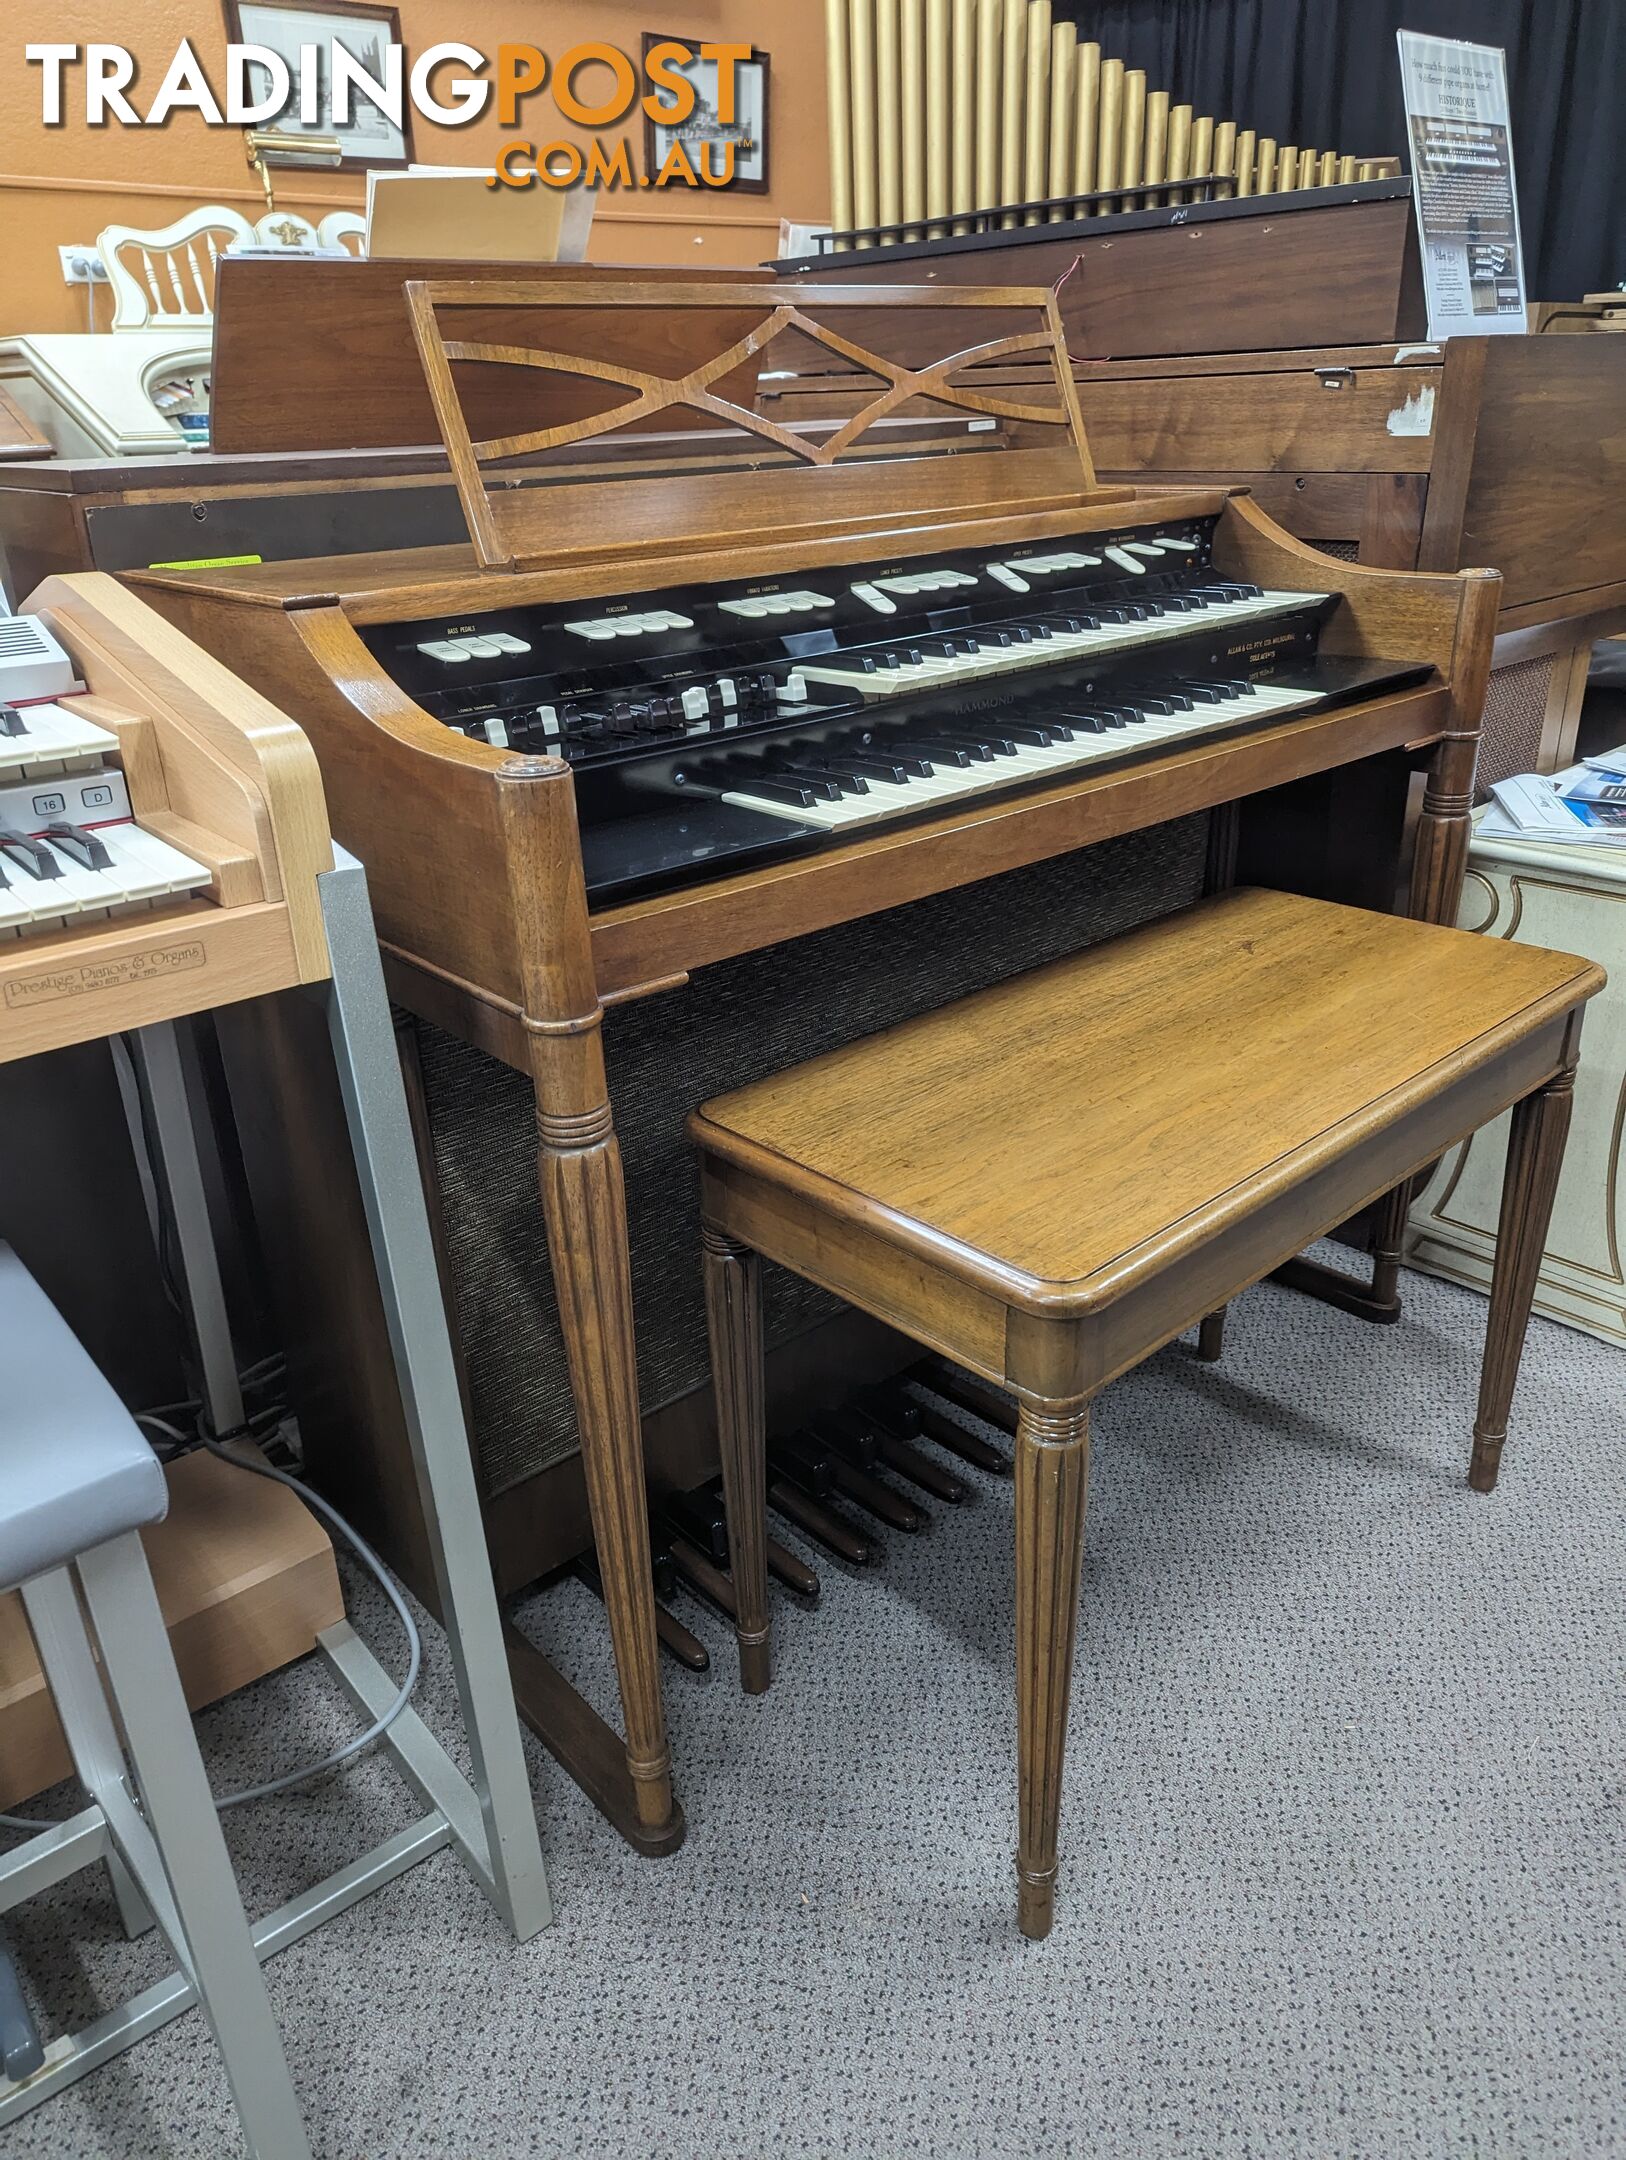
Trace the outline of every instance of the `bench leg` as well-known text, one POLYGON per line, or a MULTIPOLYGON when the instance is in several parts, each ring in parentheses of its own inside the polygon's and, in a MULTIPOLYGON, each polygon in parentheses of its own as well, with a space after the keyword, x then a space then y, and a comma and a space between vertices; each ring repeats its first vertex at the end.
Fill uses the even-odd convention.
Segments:
POLYGON ((1573 1068, 1518 1102, 1513 1109, 1499 1221, 1496 1253, 1469 1480, 1472 1489, 1487 1493, 1495 1488, 1536 1282, 1544 1251, 1573 1105, 1573 1068))
POLYGON ((752 1694, 764 1692, 772 1679, 766 1555, 766 1427, 760 1261, 755 1253, 706 1224, 702 1229, 704 1283, 736 1615, 742 1688, 752 1694))
POLYGON ((1204 1317, 1200 1324, 1196 1355, 1202 1362, 1217 1362, 1222 1356, 1227 1307, 1221 1306, 1204 1317))
POLYGON ((1019 1832, 1017 1863, 1020 1931, 1034 1941, 1048 1935, 1053 1919, 1060 1798, 1081 1572, 1089 1454, 1088 1406, 1082 1404, 1063 1410, 1036 1410, 1023 1403, 1018 1416, 1015 1473, 1019 1832))

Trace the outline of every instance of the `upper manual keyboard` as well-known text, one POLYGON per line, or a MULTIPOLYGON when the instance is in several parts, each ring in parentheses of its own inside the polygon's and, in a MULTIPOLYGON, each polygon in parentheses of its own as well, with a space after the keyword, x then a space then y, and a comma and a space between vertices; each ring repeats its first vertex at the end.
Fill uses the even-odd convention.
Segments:
POLYGON ((494 611, 473 621, 401 623, 363 631, 371 650, 401 687, 446 724, 495 747, 560 755, 573 767, 589 890, 598 895, 664 885, 976 795, 1162 754, 1199 736, 1261 726, 1381 687, 1382 669, 1357 681, 1316 668, 1319 627, 1337 603, 1316 591, 1272 591, 1215 571, 1212 518, 1189 518, 988 552, 962 548, 909 558, 494 611))

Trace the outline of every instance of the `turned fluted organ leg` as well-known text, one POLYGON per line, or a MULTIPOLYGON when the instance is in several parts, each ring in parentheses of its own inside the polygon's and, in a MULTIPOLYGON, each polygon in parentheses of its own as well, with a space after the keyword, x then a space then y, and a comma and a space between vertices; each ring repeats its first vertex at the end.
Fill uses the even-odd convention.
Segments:
POLYGON ((1564 1072, 1513 1107, 1469 1482, 1475 1491, 1490 1492, 1496 1483, 1535 1287, 1545 1247, 1572 1112, 1574 1069, 1564 1072))
POLYGON ((582 1458, 622 1701, 628 1761, 640 1823, 654 1830, 673 1816, 670 1758, 661 1698, 636 1369, 625 1199, 619 1150, 607 1106, 574 1120, 539 1114, 541 1187, 555 1286, 578 1416, 582 1458))
MULTIPOLYGON (((497 804, 516 902, 513 927, 538 1114, 540 1183, 554 1283, 577 1413, 583 1465, 623 1709, 627 1761, 637 1822, 646 1831, 678 1830, 659 1676, 623 1173, 610 1104, 588 913, 570 770, 561 759, 515 756, 499 768, 497 804)), ((645 1849, 673 1849, 652 1839, 645 1849)))
POLYGON ((749 1693, 763 1693, 772 1678, 766 1554, 765 1394, 760 1265, 756 1254, 706 1225, 702 1232, 704 1281, 732 1574, 737 1608, 736 1624, 742 1686, 749 1693))
POLYGON ((1064 1410, 1036 1410, 1024 1404, 1019 1411, 1015 1473, 1019 1831, 1018 1850, 1019 1924, 1024 1935, 1037 1941, 1048 1934, 1053 1920, 1060 1799, 1081 1573, 1089 1455, 1088 1405, 1080 1404, 1064 1410))

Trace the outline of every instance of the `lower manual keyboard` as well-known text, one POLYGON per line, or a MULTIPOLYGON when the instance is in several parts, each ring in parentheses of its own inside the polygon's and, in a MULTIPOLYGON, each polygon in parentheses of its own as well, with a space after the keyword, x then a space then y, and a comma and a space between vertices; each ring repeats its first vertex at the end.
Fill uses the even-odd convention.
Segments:
POLYGON ((135 913, 194 893, 211 884, 213 872, 134 821, 123 774, 114 768, 99 768, 40 784, 0 786, 0 939, 42 933, 76 922, 135 913))
POLYGON ((1110 700, 1037 698, 1012 704, 986 716, 912 720, 826 739, 811 748, 792 743, 730 762, 741 781, 723 790, 723 801, 829 832, 853 830, 1016 783, 1061 778, 1255 722, 1274 720, 1322 701, 1318 688, 1229 679, 1220 682, 1174 681, 1138 692, 1133 686, 1116 686, 1110 700))
POLYGON ((708 750, 687 763, 681 790, 634 815, 581 826, 588 894, 599 903, 735 871, 892 821, 927 816, 986 797, 1110 771, 1416 685, 1431 675, 1427 666, 1315 654, 1258 679, 1189 673, 1160 677, 1120 676, 1075 694, 1058 685, 1017 689, 978 712, 918 705, 894 715, 848 715, 819 727, 805 724, 730 750, 708 750))

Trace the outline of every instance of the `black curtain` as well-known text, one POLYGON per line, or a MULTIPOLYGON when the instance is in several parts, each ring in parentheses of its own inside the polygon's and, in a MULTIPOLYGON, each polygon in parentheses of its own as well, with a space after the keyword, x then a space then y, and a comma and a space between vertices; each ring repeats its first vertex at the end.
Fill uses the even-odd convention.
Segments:
POLYGON ((1395 33, 1402 28, 1502 47, 1506 52, 1515 165, 1528 292, 1534 300, 1570 299, 1620 285, 1626 276, 1626 0, 1057 0, 1056 18, 1070 20, 1106 53, 1147 71, 1149 87, 1280 141, 1363 155, 1399 154, 1410 171, 1395 33))

